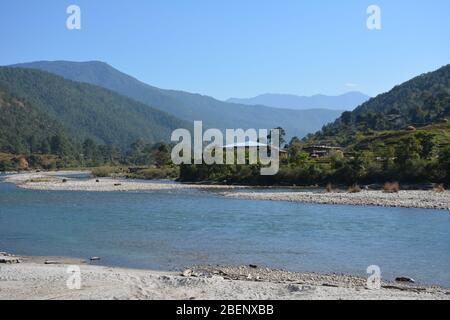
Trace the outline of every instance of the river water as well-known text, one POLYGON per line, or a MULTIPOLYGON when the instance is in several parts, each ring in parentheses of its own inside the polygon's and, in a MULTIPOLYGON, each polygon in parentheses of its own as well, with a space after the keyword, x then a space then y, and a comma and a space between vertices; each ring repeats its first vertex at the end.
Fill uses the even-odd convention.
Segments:
POLYGON ((435 284, 450 288, 450 214, 446 211, 415 209, 321 205, 282 202, 256 201, 225 198, 210 192, 193 190, 183 191, 106 193, 29 191, 0 181, 0 250, 22 255, 47 256, 67 256, 83 258, 98 256, 102 258, 102 264, 125 267, 173 270, 200 264, 224 264, 229 265, 250 264, 287 269, 293 271, 306 271, 348 273, 365 276, 368 265, 379 265, 384 279, 391 280, 397 276, 409 276, 424 284, 435 284))

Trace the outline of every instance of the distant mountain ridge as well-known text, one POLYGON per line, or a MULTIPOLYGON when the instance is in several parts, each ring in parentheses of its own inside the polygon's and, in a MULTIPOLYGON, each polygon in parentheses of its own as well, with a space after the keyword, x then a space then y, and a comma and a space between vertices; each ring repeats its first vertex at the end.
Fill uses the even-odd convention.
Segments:
POLYGON ((349 92, 341 95, 335 96, 322 95, 322 94, 311 96, 300 96, 288 94, 264 94, 251 98, 246 98, 242 99, 236 98, 231 98, 227 100, 227 102, 251 105, 262 105, 277 108, 285 108, 289 109, 300 110, 316 108, 320 108, 336 110, 350 111, 370 99, 370 97, 360 92, 353 91, 355 92, 349 92))
POLYGON ((297 136, 302 137, 309 133, 317 131, 325 124, 335 120, 343 111, 322 109, 312 110, 291 110, 223 102, 210 97, 181 91, 160 89, 144 83, 118 70, 103 62, 96 61, 84 62, 54 61, 41 61, 14 65, 12 67, 37 69, 56 74, 70 80, 92 84, 111 90, 140 102, 171 114, 180 119, 191 122, 195 120, 202 120, 205 126, 222 129, 231 128, 272 128, 281 126, 286 130, 288 137, 297 136))
MULTIPOLYGON (((73 140, 80 141, 89 138, 100 144, 114 145, 125 149, 138 139, 142 139, 150 143, 169 142, 172 131, 178 128, 190 128, 191 124, 178 119, 171 115, 106 89, 85 83, 71 81, 51 73, 43 71, 31 69, 0 67, 0 87, 5 96, 12 97, 23 103, 5 102, 5 106, 9 106, 10 114, 18 117, 24 115, 13 111, 13 107, 23 104, 43 120, 41 126, 46 125, 50 119, 58 124, 51 127, 56 128, 63 127, 73 140)), ((28 130, 19 120, 10 129, 19 132, 28 130)), ((0 127, 4 127, 5 123, 0 123, 0 127)), ((36 125, 31 119, 27 121, 36 125)), ((8 101, 13 101, 11 97, 8 101)))

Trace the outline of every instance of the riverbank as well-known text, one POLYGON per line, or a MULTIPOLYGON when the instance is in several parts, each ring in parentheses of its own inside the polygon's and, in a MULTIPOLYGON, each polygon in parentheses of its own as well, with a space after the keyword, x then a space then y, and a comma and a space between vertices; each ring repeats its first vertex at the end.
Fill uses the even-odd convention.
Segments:
POLYGON ((437 192, 433 191, 400 191, 396 193, 388 193, 381 191, 362 191, 358 193, 335 192, 329 193, 301 192, 289 192, 267 193, 245 192, 234 193, 232 192, 226 192, 220 193, 226 197, 253 200, 285 201, 294 202, 339 205, 371 206, 392 207, 413 208, 450 210, 450 191, 437 192))
POLYGON ((210 190, 217 190, 221 196, 253 200, 287 201, 291 202, 340 205, 394 207, 450 210, 450 191, 437 192, 433 191, 405 190, 394 193, 387 193, 382 191, 366 190, 357 193, 341 192, 332 192, 328 193, 320 192, 289 191, 277 192, 256 192, 244 191, 252 187, 240 186, 196 184, 183 184, 171 182, 157 182, 134 180, 128 180, 108 178, 92 179, 78 179, 64 178, 64 175, 85 174, 90 173, 85 171, 74 172, 70 171, 59 171, 61 172, 27 173, 15 174, 7 177, 4 181, 15 184, 21 188, 33 190, 54 191, 76 191, 97 192, 157 191, 191 189, 210 190), (232 192, 236 189, 245 189, 240 192, 232 192))
POLYGON ((160 191, 169 190, 192 189, 203 189, 216 190, 246 188, 242 186, 212 185, 192 184, 180 184, 169 181, 165 182, 158 181, 158 182, 139 180, 131 180, 110 178, 82 179, 73 179, 63 176, 76 174, 89 173, 88 171, 71 172, 61 171, 59 172, 20 173, 8 176, 4 182, 12 183, 23 189, 49 191, 74 191, 97 192, 112 192, 116 191, 120 192, 135 191, 160 191))
POLYGON ((308 300, 327 299, 338 300, 375 299, 450 300, 450 292, 438 287, 419 287, 396 283, 382 283, 381 290, 367 290, 366 279, 344 275, 326 275, 310 273, 297 273, 251 266, 235 267, 197 267, 181 272, 167 272, 147 270, 139 270, 86 265, 81 260, 49 257, 37 258, 20 257, 21 263, 0 264, 0 300, 30 299, 45 300, 134 300, 138 299, 147 300, 157 299, 170 300, 208 300, 212 299, 223 300, 308 300), (78 265, 80 269, 81 288, 73 291, 67 287, 67 281, 73 273, 68 273, 68 265, 78 265))

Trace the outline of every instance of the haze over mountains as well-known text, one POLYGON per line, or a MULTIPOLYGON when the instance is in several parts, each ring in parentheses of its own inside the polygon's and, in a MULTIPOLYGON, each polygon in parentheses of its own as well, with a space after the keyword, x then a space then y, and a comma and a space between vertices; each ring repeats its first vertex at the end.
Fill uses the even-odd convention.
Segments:
POLYGON ((144 83, 116 69, 105 63, 96 61, 84 62, 54 61, 41 61, 14 65, 13 67, 29 68, 41 70, 56 74, 70 80, 92 84, 111 90, 162 111, 167 112, 180 119, 188 121, 202 120, 205 126, 222 129, 231 128, 244 128, 268 129, 281 126, 287 133, 288 138, 295 136, 302 137, 309 133, 317 131, 324 125, 335 120, 344 110, 313 109, 309 110, 296 110, 223 102, 210 97, 181 91, 160 89, 144 83))
POLYGON ((284 108, 298 110, 302 110, 314 108, 322 108, 336 110, 350 111, 370 99, 370 97, 360 92, 350 92, 336 96, 319 95, 309 96, 301 96, 286 94, 265 94, 250 98, 231 98, 227 100, 227 102, 251 105, 262 105, 277 108, 284 108))

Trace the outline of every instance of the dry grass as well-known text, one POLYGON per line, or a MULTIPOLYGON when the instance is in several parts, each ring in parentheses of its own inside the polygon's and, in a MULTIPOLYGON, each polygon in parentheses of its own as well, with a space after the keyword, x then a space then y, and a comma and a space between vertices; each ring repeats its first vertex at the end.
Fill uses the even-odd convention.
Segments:
POLYGON ((383 188, 383 192, 388 193, 398 193, 400 190, 400 186, 398 182, 390 183, 392 182, 388 182, 384 184, 383 188))
POLYGON ((131 178, 136 178, 149 180, 168 179, 174 179, 178 177, 179 175, 179 169, 177 168, 168 167, 164 167, 162 168, 149 168, 137 171, 135 174, 130 175, 131 178))
POLYGON ((100 177, 115 177, 120 176, 124 174, 124 172, 123 168, 119 167, 105 166, 101 167, 97 167, 93 169, 92 170, 92 175, 97 178, 100 177))
POLYGON ((45 183, 54 181, 56 179, 44 177, 42 178, 33 178, 27 181, 27 182, 32 183, 45 183))
POLYGON ((360 186, 356 184, 354 185, 350 187, 349 186, 348 192, 351 193, 358 193, 362 191, 360 187, 358 187, 360 186))

